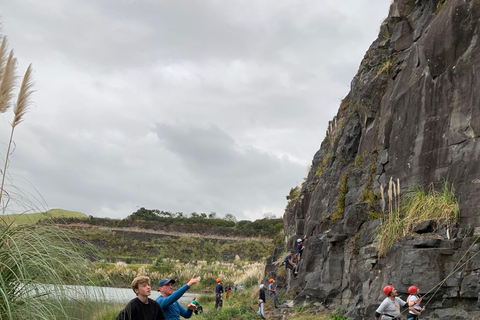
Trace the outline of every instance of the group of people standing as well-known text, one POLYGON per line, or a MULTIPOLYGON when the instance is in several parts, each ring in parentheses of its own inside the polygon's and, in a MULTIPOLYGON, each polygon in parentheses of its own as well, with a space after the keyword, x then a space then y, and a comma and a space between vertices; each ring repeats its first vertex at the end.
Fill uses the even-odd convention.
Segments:
MULTIPOLYGON (((217 278, 217 284, 215 288, 215 310, 219 307, 221 308, 223 305, 223 301, 222 296, 224 292, 224 289, 222 283, 221 285, 222 280, 221 278, 217 278)), ((227 301, 228 299, 232 288, 229 283, 225 288, 225 297, 227 301)), ((238 287, 236 282, 234 285, 234 291, 236 292, 238 287)), ((243 284, 239 287, 243 290, 243 284)))
MULTIPOLYGON (((132 280, 131 287, 137 297, 131 300, 121 312, 117 315, 116 320, 179 320, 181 315, 184 318, 190 318, 194 312, 196 314, 204 312, 196 296, 187 307, 183 307, 178 301, 194 284, 200 282, 200 277, 192 279, 176 291, 172 289, 176 281, 172 279, 163 279, 158 282, 158 290, 161 294, 156 300, 150 299, 151 291, 150 278, 145 276, 139 276, 132 280)), ((225 292, 222 283, 222 279, 218 278, 215 290, 215 309, 223 306, 222 294, 225 292)), ((225 287, 226 299, 228 300, 231 287, 229 284, 225 287)), ((236 282, 233 290, 237 290, 236 282)), ((243 284, 239 287, 243 290, 243 284)))
MULTIPOLYGON (((277 295, 277 288, 276 281, 272 278, 269 280, 268 293, 274 302, 274 307, 277 308, 281 303, 278 298, 277 295)), ((259 309, 257 313, 263 316, 265 315, 264 310, 264 305, 266 301, 265 286, 266 285, 262 284, 260 286, 258 303, 259 305, 259 309)))
POLYGON ((198 303, 196 297, 185 309, 178 301, 191 286, 200 281, 200 278, 193 278, 186 284, 176 291, 173 290, 173 285, 176 281, 172 279, 161 279, 158 284, 160 295, 156 300, 150 299, 151 291, 150 278, 145 276, 139 276, 132 281, 131 286, 137 297, 131 300, 121 312, 117 315, 116 320, 179 320, 181 316, 185 318, 190 318, 194 311, 202 310, 198 303))
POLYGON ((385 298, 377 309, 375 315, 375 320, 394 320, 398 319, 401 313, 400 309, 403 307, 409 309, 407 319, 410 320, 416 320, 421 313, 426 308, 419 306, 423 299, 418 296, 420 292, 418 286, 413 286, 409 287, 408 291, 410 295, 408 296, 407 301, 405 301, 398 297, 398 292, 393 286, 389 285, 383 288, 383 292, 387 297, 385 298))
MULTIPOLYGON (((116 320, 180 320, 180 316, 186 318, 190 318, 195 310, 195 313, 202 312, 202 308, 195 297, 191 303, 185 308, 178 301, 194 284, 200 282, 200 278, 193 278, 179 289, 174 292, 173 285, 176 281, 172 279, 163 279, 158 282, 158 290, 161 294, 156 300, 150 299, 151 291, 150 279, 145 276, 139 276, 132 281, 131 287, 137 296, 137 298, 131 300, 121 312, 117 315, 116 320)), ((408 307, 408 320, 415 320, 426 308, 419 306, 422 300, 419 296, 419 288, 413 285, 408 289, 409 295, 406 302, 398 297, 397 291, 393 286, 389 285, 382 290, 387 297, 382 302, 376 311, 375 316, 375 320, 397 320, 401 312, 401 307, 408 307)), ((293 249, 284 259, 286 269, 291 269, 294 278, 298 272, 298 267, 304 247, 303 242, 306 237, 297 239, 297 245, 296 264, 293 260, 293 249)), ((222 284, 222 279, 218 278, 215 290, 215 310, 219 307, 223 307, 222 294, 225 292, 222 284)), ((276 281, 271 277, 267 290, 274 303, 276 309, 281 303, 277 296, 277 288, 276 281)), ((264 317, 264 305, 266 301, 265 285, 261 283, 259 293, 259 309, 257 313, 264 317)), ((228 299, 231 288, 228 284, 225 289, 226 299, 228 299)), ((234 286, 235 293, 237 289, 237 282, 234 286)), ((243 284, 239 287, 243 290, 243 284)))

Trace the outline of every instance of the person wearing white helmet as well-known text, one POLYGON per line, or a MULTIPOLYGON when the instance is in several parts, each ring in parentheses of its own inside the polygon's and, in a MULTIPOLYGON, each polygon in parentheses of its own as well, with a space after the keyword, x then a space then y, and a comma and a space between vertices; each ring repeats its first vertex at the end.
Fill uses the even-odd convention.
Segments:
POLYGON ((265 297, 265 293, 264 284, 262 284, 260 285, 259 296, 259 301, 258 299, 259 306, 259 310, 260 311, 256 312, 262 316, 266 315, 264 313, 264 309, 265 297))
POLYGON ((305 238, 298 238, 297 241, 297 256, 299 260, 303 252, 304 248, 304 243, 303 243, 306 238, 306 236, 303 237, 305 238))

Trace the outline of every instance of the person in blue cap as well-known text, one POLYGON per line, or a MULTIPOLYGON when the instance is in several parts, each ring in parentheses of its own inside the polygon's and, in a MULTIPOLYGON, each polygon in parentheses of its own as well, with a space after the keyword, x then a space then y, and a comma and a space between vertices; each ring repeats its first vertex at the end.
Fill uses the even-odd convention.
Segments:
POLYGON ((155 300, 159 303, 163 310, 167 320, 180 320, 180 316, 187 318, 191 317, 194 309, 196 309, 195 305, 191 303, 185 309, 177 300, 194 284, 200 282, 200 277, 196 278, 193 278, 186 284, 179 289, 175 291, 173 289, 173 285, 176 281, 172 279, 164 279, 160 280, 158 285, 161 296, 155 300))

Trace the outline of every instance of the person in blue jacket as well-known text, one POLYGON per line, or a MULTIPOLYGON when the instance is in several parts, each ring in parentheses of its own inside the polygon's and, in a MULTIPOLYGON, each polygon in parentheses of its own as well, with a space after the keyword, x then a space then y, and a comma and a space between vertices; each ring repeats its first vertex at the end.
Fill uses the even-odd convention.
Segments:
POLYGON ((177 301, 192 285, 200 281, 200 277, 196 278, 193 278, 186 284, 179 289, 175 291, 173 289, 173 285, 176 281, 172 279, 164 279, 160 280, 158 285, 161 296, 155 300, 159 303, 163 310, 167 320, 180 320, 180 316, 187 318, 191 317, 194 309, 196 309, 195 305, 191 303, 188 305, 186 309, 177 301))

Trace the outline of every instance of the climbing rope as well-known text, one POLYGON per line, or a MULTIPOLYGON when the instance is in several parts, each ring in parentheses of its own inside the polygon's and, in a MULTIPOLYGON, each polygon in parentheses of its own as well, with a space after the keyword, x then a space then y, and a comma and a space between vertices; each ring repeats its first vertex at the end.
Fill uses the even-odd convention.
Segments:
MULTIPOLYGON (((479 251, 474 254, 468 259, 460 265, 459 264, 473 247, 480 239, 479 235, 472 243, 468 249, 467 249, 463 255, 445 278, 432 288, 421 296, 419 296, 419 298, 423 298, 424 297, 436 288, 435 292, 432 295, 423 306, 424 307, 431 301, 441 287, 447 280, 452 275, 459 270, 471 260, 478 254, 480 253, 480 251, 479 251)), ((402 314, 408 310, 407 308, 400 313, 402 314)))
POLYGON ((478 254, 480 253, 480 251, 477 252, 459 266, 458 265, 465 257, 468 253, 470 251, 480 238, 480 236, 478 236, 472 243, 469 248, 468 248, 460 259, 449 274, 444 279, 431 289, 422 296, 424 296, 431 292, 432 291, 436 288, 437 288, 433 294, 425 304, 426 305, 429 303, 441 287, 446 281, 446 280, 471 260, 478 254))

